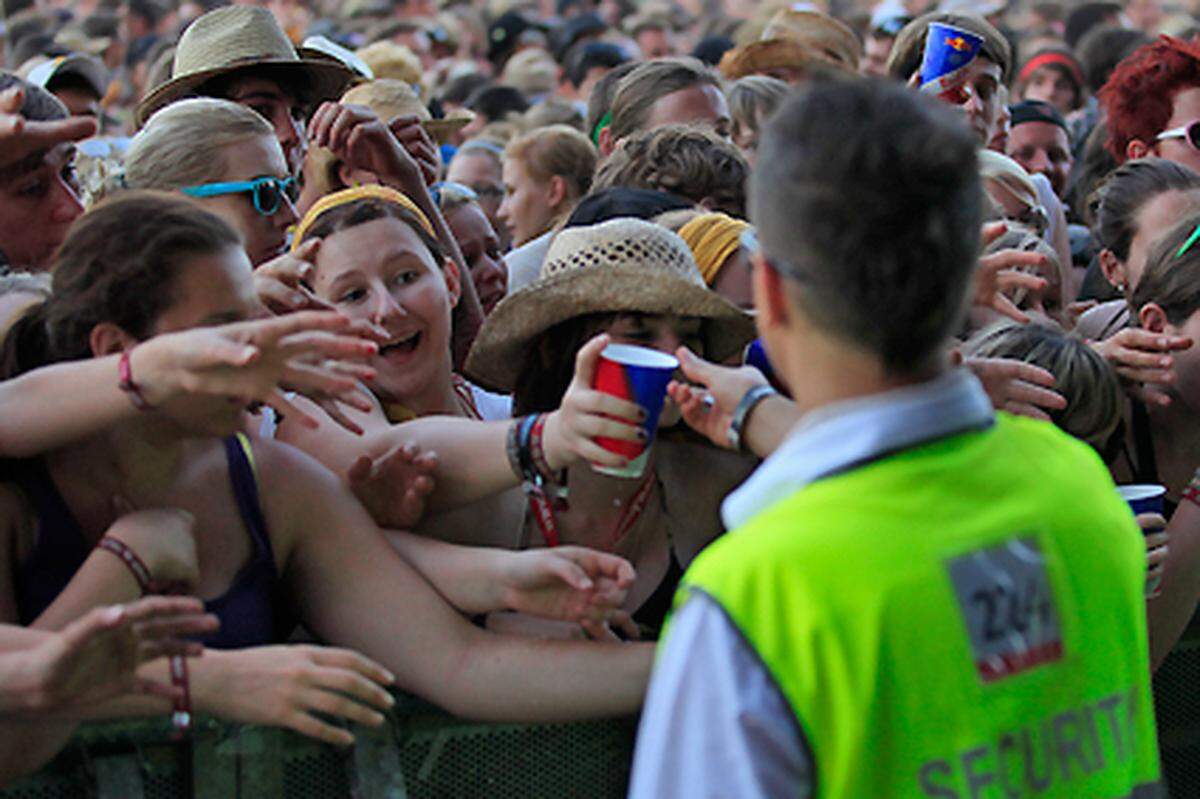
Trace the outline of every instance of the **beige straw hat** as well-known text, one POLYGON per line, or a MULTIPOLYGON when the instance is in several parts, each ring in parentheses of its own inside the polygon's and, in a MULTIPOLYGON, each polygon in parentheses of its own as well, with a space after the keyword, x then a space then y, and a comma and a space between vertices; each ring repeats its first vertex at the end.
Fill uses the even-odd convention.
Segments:
POLYGON ((170 80, 157 87, 138 104, 135 121, 140 126, 158 109, 176 100, 192 95, 203 84, 211 79, 249 67, 262 68, 265 77, 276 74, 301 76, 310 87, 306 99, 315 102, 337 98, 357 78, 351 70, 335 61, 302 59, 270 11, 256 6, 234 5, 216 9, 201 16, 186 29, 177 46, 170 80))
POLYGON ((553 240, 537 280, 501 301, 484 324, 475 341, 464 369, 470 379, 490 391, 512 392, 526 352, 542 334, 558 324, 587 314, 629 312, 701 317, 706 357, 722 360, 740 351, 755 335, 751 317, 705 286, 688 246, 678 235, 656 224, 633 218, 621 218, 590 226, 563 229, 553 240))

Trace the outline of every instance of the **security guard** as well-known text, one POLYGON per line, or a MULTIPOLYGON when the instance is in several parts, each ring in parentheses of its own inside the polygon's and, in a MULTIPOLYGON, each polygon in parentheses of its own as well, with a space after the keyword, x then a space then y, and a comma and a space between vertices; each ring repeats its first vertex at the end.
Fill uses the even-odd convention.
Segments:
POLYGON ((1099 798, 1158 796, 1158 761, 1150 697, 1141 536, 1096 454, 1045 423, 994 413, 979 383, 964 370, 946 370, 944 345, 959 325, 978 246, 982 194, 971 135, 952 112, 900 87, 865 81, 818 84, 787 101, 766 128, 753 181, 752 214, 763 250, 755 257, 756 318, 767 350, 803 414, 795 429, 722 509, 730 532, 694 560, 677 598, 675 617, 659 656, 641 724, 631 792, 633 797, 938 797, 942 799, 1099 798))

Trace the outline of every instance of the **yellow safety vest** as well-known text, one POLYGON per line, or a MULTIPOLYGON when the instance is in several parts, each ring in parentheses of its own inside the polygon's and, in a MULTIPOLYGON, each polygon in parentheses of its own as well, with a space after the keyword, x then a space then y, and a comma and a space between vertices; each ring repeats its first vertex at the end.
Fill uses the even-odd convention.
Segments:
POLYGON ((1159 769, 1151 701, 1143 584, 1145 565, 1142 537, 1101 462, 1089 449, 1046 424, 1001 415, 993 427, 935 441, 808 485, 709 546, 689 568, 676 604, 701 590, 718 602, 758 654, 790 705, 811 751, 818 797, 939 797, 943 799, 1045 797, 1083 799, 1154 795, 1159 769))

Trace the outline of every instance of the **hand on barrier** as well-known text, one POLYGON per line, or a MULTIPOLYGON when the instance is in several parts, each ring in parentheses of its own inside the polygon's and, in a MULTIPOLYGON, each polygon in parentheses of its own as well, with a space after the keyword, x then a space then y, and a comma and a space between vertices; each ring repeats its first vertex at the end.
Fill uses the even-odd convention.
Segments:
POLYGON ((317 713, 373 727, 380 727, 385 720, 382 714, 394 705, 394 699, 385 688, 394 682, 393 675, 376 662, 351 650, 305 645, 280 645, 227 651, 211 650, 192 672, 192 698, 197 709, 236 722, 284 727, 318 740, 340 746, 349 746, 354 740, 352 732, 319 719, 317 713))

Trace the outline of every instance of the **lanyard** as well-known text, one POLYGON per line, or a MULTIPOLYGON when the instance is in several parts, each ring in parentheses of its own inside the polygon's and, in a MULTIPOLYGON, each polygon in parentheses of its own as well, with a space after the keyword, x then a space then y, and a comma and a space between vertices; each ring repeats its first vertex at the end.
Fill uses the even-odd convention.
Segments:
MULTIPOLYGON (((533 518, 547 546, 552 547, 559 546, 561 542, 553 504, 539 486, 528 486, 527 491, 533 518)), ((656 472, 650 471, 645 476, 613 530, 611 543, 613 547, 626 536, 637 522, 648 503, 653 487, 656 482, 656 472)))

